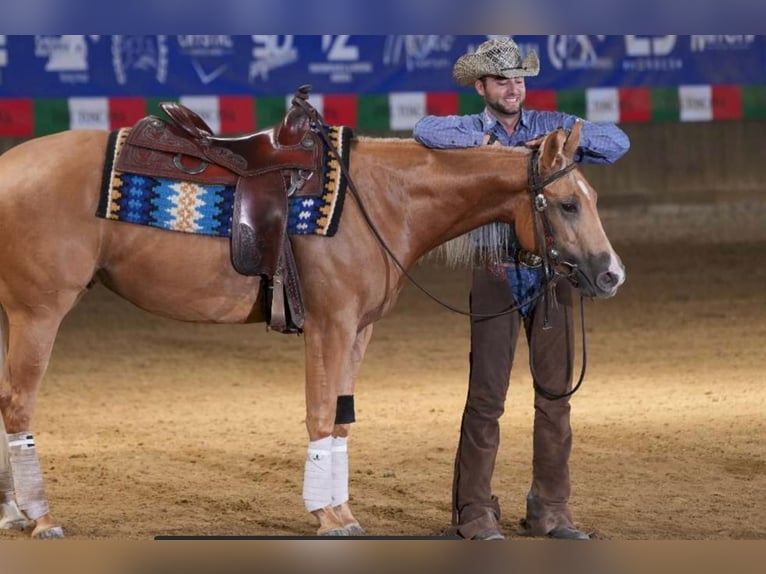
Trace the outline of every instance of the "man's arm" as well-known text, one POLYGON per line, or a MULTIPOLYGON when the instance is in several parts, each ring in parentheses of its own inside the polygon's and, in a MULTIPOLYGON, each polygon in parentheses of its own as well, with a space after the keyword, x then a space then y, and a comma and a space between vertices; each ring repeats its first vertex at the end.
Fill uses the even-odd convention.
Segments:
POLYGON ((571 128, 578 119, 583 122, 579 147, 574 159, 578 162, 589 163, 612 164, 625 154, 630 149, 630 140, 623 130, 613 123, 588 121, 569 114, 560 114, 562 119, 560 125, 567 129, 571 128))
POLYGON ((474 147, 482 145, 484 135, 473 116, 463 116, 451 115, 449 116, 425 116, 418 121, 413 130, 413 136, 415 140, 427 147, 441 149, 474 147))
POLYGON ((583 123, 579 146, 574 158, 576 162, 608 164, 614 163, 628 151, 630 144, 628 137, 619 127, 612 123, 587 121, 577 116, 556 111, 528 111, 529 130, 532 136, 524 139, 535 139, 559 128, 571 129, 578 119, 583 123))

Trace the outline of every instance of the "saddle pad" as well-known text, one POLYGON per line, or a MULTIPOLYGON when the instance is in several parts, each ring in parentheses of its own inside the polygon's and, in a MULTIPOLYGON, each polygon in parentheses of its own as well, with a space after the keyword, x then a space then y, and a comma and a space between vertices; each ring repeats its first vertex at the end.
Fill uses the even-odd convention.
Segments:
MULTIPOLYGON (((96 216, 101 218, 150 226, 166 230, 230 238, 235 186, 202 184, 180 180, 115 171, 114 165, 131 128, 123 128, 110 133, 105 159, 100 196, 96 216)), ((287 231, 291 235, 317 235, 331 237, 337 232, 347 187, 347 182, 333 153, 327 148, 324 153, 322 188, 319 196, 289 197, 287 231)), ((331 126, 329 130, 330 140, 338 151, 345 165, 349 165, 350 141, 353 136, 352 130, 344 126, 331 126)))

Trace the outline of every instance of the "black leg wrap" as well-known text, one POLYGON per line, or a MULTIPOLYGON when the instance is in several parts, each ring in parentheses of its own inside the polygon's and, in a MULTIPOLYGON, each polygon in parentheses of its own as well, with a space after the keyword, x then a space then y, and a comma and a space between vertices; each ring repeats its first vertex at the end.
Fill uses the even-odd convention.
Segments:
POLYGON ((347 424, 355 421, 354 402, 354 395, 339 395, 337 398, 337 402, 335 424, 347 424))

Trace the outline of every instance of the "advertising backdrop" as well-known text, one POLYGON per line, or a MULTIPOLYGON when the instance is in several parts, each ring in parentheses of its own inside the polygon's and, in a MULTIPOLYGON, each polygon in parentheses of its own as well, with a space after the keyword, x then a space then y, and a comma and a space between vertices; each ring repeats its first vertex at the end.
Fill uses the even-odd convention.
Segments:
MULTIPOLYGON (((194 109, 219 133, 241 133, 279 122, 293 91, 302 84, 312 84, 311 102, 323 112, 327 121, 366 130, 410 130, 419 117, 427 113, 444 114, 473 112, 481 103, 472 88, 462 88, 453 82, 450 71, 456 59, 492 36, 445 35, 0 35, 0 136, 35 136, 71 128, 112 128, 130 124, 147 113, 156 113, 158 100, 180 100, 194 109)), ((527 82, 529 105, 543 109, 561 109, 597 121, 696 121, 766 117, 766 35, 515 35, 522 52, 536 50, 541 60, 541 73, 527 82)))

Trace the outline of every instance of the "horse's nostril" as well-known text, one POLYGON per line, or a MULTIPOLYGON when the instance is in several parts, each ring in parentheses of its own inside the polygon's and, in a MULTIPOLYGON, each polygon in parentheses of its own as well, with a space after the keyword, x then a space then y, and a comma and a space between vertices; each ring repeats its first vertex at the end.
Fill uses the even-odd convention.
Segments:
POLYGON ((617 275, 611 272, 607 271, 599 274, 596 279, 596 283, 599 288, 604 291, 609 291, 613 289, 618 285, 619 279, 617 275))

